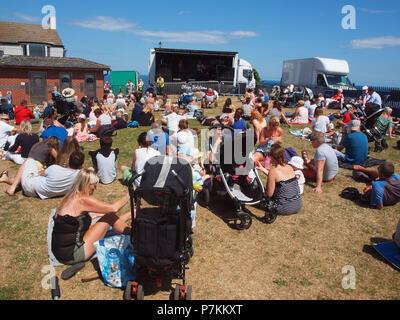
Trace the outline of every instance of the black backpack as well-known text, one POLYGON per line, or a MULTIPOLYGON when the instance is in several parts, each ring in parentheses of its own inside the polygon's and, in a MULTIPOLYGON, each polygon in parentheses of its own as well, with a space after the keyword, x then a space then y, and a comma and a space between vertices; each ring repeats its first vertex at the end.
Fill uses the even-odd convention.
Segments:
POLYGON ((96 133, 96 134, 100 139, 103 136, 112 136, 116 130, 117 129, 110 124, 106 124, 108 125, 104 125, 100 126, 96 133))
POLYGON ((340 196, 343 198, 351 200, 357 200, 359 199, 361 195, 357 189, 353 187, 347 187, 341 192, 340 196))

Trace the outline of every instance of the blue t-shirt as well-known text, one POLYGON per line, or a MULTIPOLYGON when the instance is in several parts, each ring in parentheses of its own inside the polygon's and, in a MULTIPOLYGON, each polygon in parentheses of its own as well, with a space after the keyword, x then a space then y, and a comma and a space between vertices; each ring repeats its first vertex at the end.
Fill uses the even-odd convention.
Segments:
POLYGON ((43 141, 52 136, 53 136, 57 137, 60 141, 60 146, 61 148, 65 139, 68 135, 66 129, 63 127, 59 127, 52 125, 53 126, 49 126, 46 130, 43 131, 42 135, 43 141))
POLYGON ((237 121, 235 121, 232 127, 233 127, 233 129, 244 131, 246 130, 246 126, 245 121, 243 118, 241 118, 237 121))
POLYGON ((166 146, 170 146, 170 140, 169 135, 165 132, 156 133, 152 131, 151 130, 148 134, 151 140, 151 147, 156 150, 158 150, 161 154, 165 155, 166 153, 166 146))
POLYGON ((195 110, 198 110, 198 105, 191 105, 189 104, 185 107, 189 110, 189 114, 188 112, 187 116, 191 117, 195 116, 194 115, 195 110))
POLYGON ((370 199, 370 206, 385 205, 390 205, 395 203, 400 200, 400 176, 394 173, 391 178, 386 180, 379 180, 372 183, 372 187, 370 199))
POLYGON ((368 156, 368 138, 364 133, 360 132, 352 132, 344 138, 342 144, 346 149, 345 156, 346 154, 345 161, 347 162, 359 165, 365 162, 368 156))

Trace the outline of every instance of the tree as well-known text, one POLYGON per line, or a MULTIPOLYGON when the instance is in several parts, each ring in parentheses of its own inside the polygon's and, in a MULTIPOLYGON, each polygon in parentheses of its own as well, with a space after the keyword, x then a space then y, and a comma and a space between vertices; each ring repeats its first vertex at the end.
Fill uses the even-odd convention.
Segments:
POLYGON ((261 79, 256 69, 253 68, 253 72, 255 80, 257 84, 261 83, 261 79))

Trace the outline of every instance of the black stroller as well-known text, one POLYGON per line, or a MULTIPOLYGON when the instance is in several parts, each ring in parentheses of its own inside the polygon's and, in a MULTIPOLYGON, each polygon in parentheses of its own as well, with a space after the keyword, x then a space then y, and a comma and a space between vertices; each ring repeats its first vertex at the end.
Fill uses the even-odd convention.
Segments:
POLYGON ((191 300, 192 286, 185 286, 185 276, 186 266, 193 254, 192 240, 191 236, 192 230, 191 212, 193 205, 193 192, 192 169, 188 161, 182 158, 159 156, 150 159, 146 164, 142 173, 132 177, 129 183, 129 191, 131 200, 132 226, 131 240, 134 248, 135 266, 138 282, 128 282, 124 294, 124 300, 138 299, 144 300, 143 282, 138 279, 143 275, 143 280, 150 278, 156 280, 158 289, 162 287, 162 280, 183 279, 183 285, 177 285, 170 297, 176 300, 191 300), (140 186, 134 191, 132 183, 140 177, 140 186), (133 212, 136 208, 136 218, 133 212))
POLYGON ((231 227, 240 230, 248 229, 252 223, 252 216, 243 210, 245 205, 259 205, 265 211, 265 215, 261 220, 269 224, 273 223, 276 220, 277 214, 273 204, 266 196, 264 187, 256 169, 251 154, 256 143, 256 139, 253 131, 238 131, 230 127, 220 125, 209 128, 209 149, 213 156, 212 162, 210 164, 213 177, 211 185, 211 195, 221 198, 228 196, 233 201, 235 208, 235 218, 231 219, 227 222, 231 227), (216 147, 215 140, 218 134, 223 134, 222 143, 216 147))
POLYGON ((357 115, 360 119, 361 125, 361 131, 367 135, 369 142, 375 142, 375 152, 380 152, 388 148, 387 142, 383 136, 376 127, 376 123, 378 119, 386 109, 382 108, 377 104, 371 103, 367 103, 364 110, 360 105, 352 104, 356 111, 357 115))

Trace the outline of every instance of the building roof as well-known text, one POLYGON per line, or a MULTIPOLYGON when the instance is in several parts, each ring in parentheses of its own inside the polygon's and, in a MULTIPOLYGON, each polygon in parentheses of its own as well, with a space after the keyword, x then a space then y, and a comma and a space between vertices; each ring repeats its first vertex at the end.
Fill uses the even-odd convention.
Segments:
POLYGON ((11 43, 15 44, 20 43, 39 43, 50 44, 56 46, 64 46, 62 41, 58 34, 57 30, 51 29, 44 29, 41 25, 20 23, 14 22, 0 21, 0 43, 11 43))
POLYGON ((105 65, 101 64, 91 61, 79 58, 55 57, 42 57, 20 56, 5 56, 2 58, 0 58, 0 68, 4 67, 37 68, 58 68, 77 69, 110 70, 110 66, 105 65))

